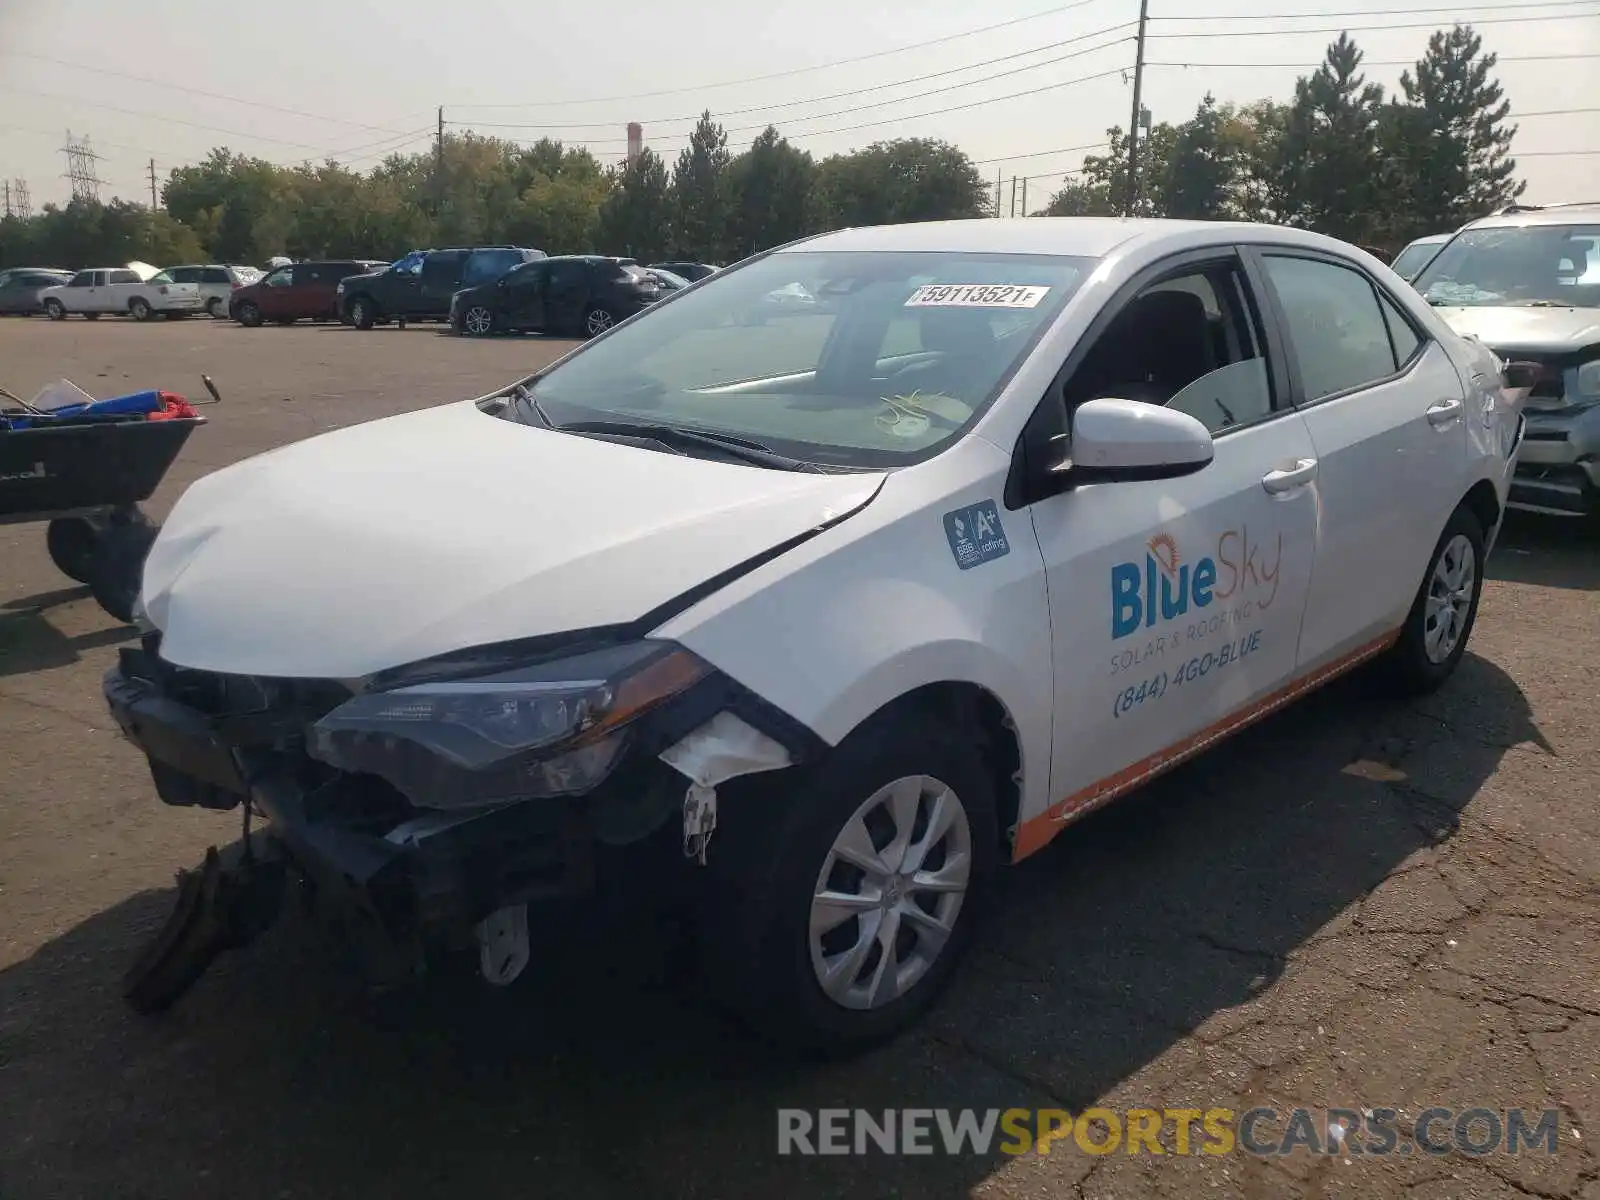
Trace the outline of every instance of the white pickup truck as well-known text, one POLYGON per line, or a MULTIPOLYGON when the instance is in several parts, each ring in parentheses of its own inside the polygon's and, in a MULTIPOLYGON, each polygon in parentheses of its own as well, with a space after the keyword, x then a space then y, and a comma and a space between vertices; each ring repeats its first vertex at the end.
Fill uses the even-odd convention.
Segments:
POLYGON ((172 318, 202 311, 204 306, 198 285, 194 283, 176 283, 164 272, 149 270, 143 271, 130 267, 80 270, 65 284, 44 289, 39 296, 49 319, 62 320, 70 313, 78 313, 89 319, 96 319, 104 313, 127 314, 137 320, 149 320, 156 312, 172 318))

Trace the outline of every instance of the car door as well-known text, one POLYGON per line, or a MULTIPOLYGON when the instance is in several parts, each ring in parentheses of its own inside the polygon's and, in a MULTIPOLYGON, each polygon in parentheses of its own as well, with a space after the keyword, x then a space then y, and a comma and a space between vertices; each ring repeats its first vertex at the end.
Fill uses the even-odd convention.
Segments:
POLYGON ((538 332, 545 328, 544 303, 545 279, 549 267, 543 261, 523 264, 503 277, 504 292, 497 305, 505 327, 538 332))
POLYGON ((29 302, 36 287, 29 281, 33 278, 20 272, 8 272, 0 275, 0 313, 10 314, 31 310, 29 302))
POLYGON ((142 290, 142 282, 138 274, 131 270, 119 269, 106 272, 107 280, 99 298, 99 309, 105 312, 126 312, 130 300, 142 290))
POLYGON ((589 301, 591 288, 589 264, 580 259, 549 259, 545 280, 543 303, 543 328, 553 332, 569 332, 582 328, 585 309, 589 301))
POLYGON ((426 255, 420 277, 420 288, 412 295, 411 307, 405 310, 408 315, 441 316, 448 314, 451 298, 459 286, 463 266, 467 251, 437 251, 426 255))
POLYGON ((1318 464, 1315 486, 1321 528, 1317 572, 1301 637, 1300 662, 1307 667, 1381 646, 1403 624, 1443 526, 1467 490, 1468 445, 1463 382, 1445 350, 1409 319, 1387 291, 1354 261, 1304 251, 1262 247, 1252 250, 1284 329, 1293 396, 1310 432, 1318 464))
POLYGON ((85 270, 76 273, 67 283, 57 297, 65 311, 76 313, 87 311, 91 291, 93 290, 95 271, 85 270))
POLYGON ((332 284, 325 289, 323 285, 326 264, 307 262, 295 263, 290 269, 291 274, 290 283, 282 300, 284 319, 314 317, 325 305, 323 290, 332 291, 332 284))
POLYGON ((263 317, 270 319, 282 319, 290 313, 294 304, 293 293, 294 269, 291 265, 271 270, 260 283, 260 287, 255 298, 263 317))
POLYGON ((1258 298, 1259 284, 1231 246, 1169 258, 1133 282, 1100 314, 1032 422, 1024 443, 1061 448, 1072 409, 1090 398, 1117 396, 1180 408, 1204 422, 1214 435, 1214 461, 1197 473, 1177 479, 1088 484, 1030 503, 1029 512, 1044 557, 1052 627, 1055 711, 1051 775, 1056 819, 1067 819, 1099 804, 1273 707, 1292 684, 1300 626, 1316 554, 1315 456, 1304 420, 1289 406, 1281 344, 1258 298))

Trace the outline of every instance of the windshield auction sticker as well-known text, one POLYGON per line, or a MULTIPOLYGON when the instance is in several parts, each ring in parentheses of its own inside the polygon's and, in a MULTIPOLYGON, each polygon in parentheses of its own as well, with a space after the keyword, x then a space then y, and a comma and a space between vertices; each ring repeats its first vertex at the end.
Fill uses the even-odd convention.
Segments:
POLYGON ((917 288, 905 302, 905 307, 975 307, 1021 309, 1033 309, 1049 294, 1050 287, 1041 285, 946 284, 929 284, 917 288))

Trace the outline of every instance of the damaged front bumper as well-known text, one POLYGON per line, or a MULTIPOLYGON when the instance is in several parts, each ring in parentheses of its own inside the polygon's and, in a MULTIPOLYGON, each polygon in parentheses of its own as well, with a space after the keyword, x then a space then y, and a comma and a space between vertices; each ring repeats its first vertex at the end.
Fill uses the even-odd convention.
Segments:
POLYGON ((814 737, 719 675, 710 677, 627 732, 629 745, 603 783, 582 795, 548 796, 468 808, 423 808, 378 775, 336 769, 306 753, 306 730, 351 694, 334 683, 232 677, 175 668, 160 658, 154 635, 142 648, 125 648, 102 685, 108 706, 125 735, 145 753, 159 798, 169 805, 244 811, 270 821, 264 835, 322 904, 331 904, 355 939, 366 973, 385 983, 416 973, 442 954, 475 946, 486 978, 507 983, 526 962, 528 904, 591 896, 597 888, 599 862, 609 851, 662 835, 664 845, 678 846, 677 821, 682 814, 686 852, 703 822, 705 797, 723 778, 789 764, 815 750, 814 737))

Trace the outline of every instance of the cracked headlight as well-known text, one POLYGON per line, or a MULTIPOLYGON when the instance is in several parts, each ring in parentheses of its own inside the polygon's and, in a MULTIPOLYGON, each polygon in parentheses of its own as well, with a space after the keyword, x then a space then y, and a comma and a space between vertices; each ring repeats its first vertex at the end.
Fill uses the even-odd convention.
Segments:
POLYGON ((711 669, 700 659, 672 643, 645 641, 596 650, 562 659, 462 678, 433 679, 359 694, 323 717, 310 729, 306 746, 312 756, 341 770, 379 775, 419 806, 433 808, 475 807, 537 797, 584 793, 602 782, 620 757, 629 724, 707 675, 711 669))

